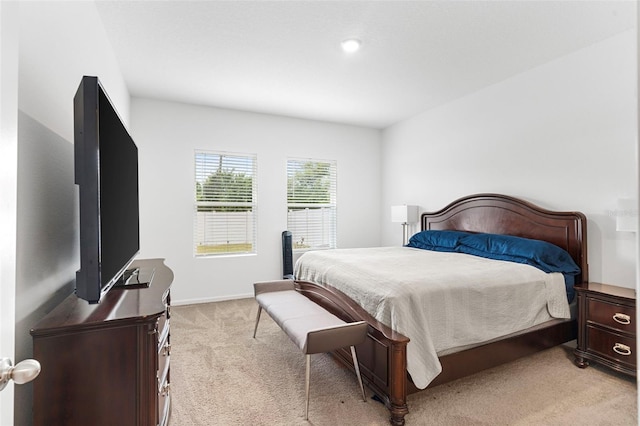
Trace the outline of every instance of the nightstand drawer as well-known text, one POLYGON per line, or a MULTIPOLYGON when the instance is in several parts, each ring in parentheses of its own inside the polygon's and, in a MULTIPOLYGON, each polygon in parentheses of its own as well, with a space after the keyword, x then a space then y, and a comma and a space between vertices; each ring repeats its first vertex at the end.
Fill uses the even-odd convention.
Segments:
POLYGON ((635 322, 635 309, 631 307, 610 303, 600 300, 588 298, 588 312, 587 321, 596 323, 622 331, 635 334, 636 325, 635 322))
POLYGON ((636 365, 636 338, 627 337, 591 326, 587 326, 587 350, 597 353, 604 357, 635 367, 636 365))

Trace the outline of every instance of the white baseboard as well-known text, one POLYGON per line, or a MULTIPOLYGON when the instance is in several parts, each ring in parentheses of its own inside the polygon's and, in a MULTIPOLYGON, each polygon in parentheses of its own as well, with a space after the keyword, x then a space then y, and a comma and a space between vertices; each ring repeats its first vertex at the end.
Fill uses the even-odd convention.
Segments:
POLYGON ((190 299, 174 300, 172 297, 171 304, 172 306, 176 306, 189 305, 209 303, 241 299, 252 298, 255 296, 252 294, 241 294, 237 295, 206 298, 190 299))

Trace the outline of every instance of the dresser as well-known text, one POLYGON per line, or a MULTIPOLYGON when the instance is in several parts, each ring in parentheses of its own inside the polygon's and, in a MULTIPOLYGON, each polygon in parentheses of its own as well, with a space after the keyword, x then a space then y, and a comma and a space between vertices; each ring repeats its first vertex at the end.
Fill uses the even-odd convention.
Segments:
POLYGON ((637 359, 636 354, 636 299, 635 290, 606 284, 590 282, 581 284, 575 287, 578 299, 578 334, 577 347, 574 353, 576 366, 586 368, 590 361, 599 363, 619 372, 636 376, 637 359))
POLYGON ((153 278, 147 287, 131 288, 112 288, 98 304, 90 304, 72 294, 46 316, 31 330, 34 358, 40 362, 42 371, 34 383, 34 395, 33 418, 35 426, 55 425, 164 426, 168 424, 170 409, 170 289, 174 274, 160 259, 136 260, 131 266, 152 272, 153 278))

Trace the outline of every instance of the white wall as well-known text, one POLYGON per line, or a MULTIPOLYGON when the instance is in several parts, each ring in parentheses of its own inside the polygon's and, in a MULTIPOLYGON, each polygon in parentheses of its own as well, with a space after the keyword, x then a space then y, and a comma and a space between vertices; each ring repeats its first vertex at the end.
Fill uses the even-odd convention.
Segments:
POLYGON ((636 37, 632 30, 561 58, 390 127, 383 132, 383 169, 382 174, 383 244, 400 243, 401 229, 389 222, 391 204, 417 204, 425 211, 437 210, 461 196, 482 192, 494 192, 517 196, 549 209, 582 211, 588 217, 588 245, 591 280, 631 287, 635 287, 635 265, 637 257, 634 233, 615 232, 615 213, 617 198, 632 196, 638 192, 637 175, 636 37))
POLYGON ((94 3, 87 1, 76 2, 54 1, 20 2, 21 17, 20 36, 20 109, 29 115, 36 118, 48 128, 73 143, 73 97, 83 75, 98 76, 123 121, 129 122, 129 94, 115 57, 94 3))
MULTIPOLYGON (((74 182, 73 149, 73 97, 83 75, 98 75, 123 118, 128 118, 129 96, 93 2, 19 2, 19 17, 18 144, 16 276, 16 360, 28 358, 32 356, 32 342, 29 329, 74 289, 75 271, 79 268, 79 249, 77 188, 74 182)), ((15 425, 31 425, 32 386, 29 384, 15 387, 15 425)))
POLYGON ((281 232, 286 229, 286 161, 288 157, 297 157, 336 160, 338 169, 338 247, 375 246, 380 245, 380 132, 372 129, 237 111, 134 98, 131 104, 132 134, 138 146, 140 167, 141 257, 163 257, 176 274, 172 291, 172 302, 180 304, 249 296, 253 294, 252 282, 281 278, 281 232), (194 150, 214 150, 258 154, 258 255, 197 258, 193 257, 194 150))

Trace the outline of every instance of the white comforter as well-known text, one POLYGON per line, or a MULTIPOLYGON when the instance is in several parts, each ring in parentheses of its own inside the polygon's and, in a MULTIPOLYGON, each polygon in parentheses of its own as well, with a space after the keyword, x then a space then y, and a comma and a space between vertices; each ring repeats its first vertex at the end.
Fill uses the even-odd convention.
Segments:
POLYGON ((333 287, 345 293, 379 321, 410 338, 407 348, 407 368, 417 388, 424 388, 442 371, 437 353, 453 352, 455 348, 480 343, 528 328, 554 318, 570 318, 563 276, 558 273, 546 273, 531 266, 503 261, 492 260, 464 254, 435 252, 405 247, 385 247, 381 248, 343 249, 307 252, 295 264, 295 278, 333 287))

